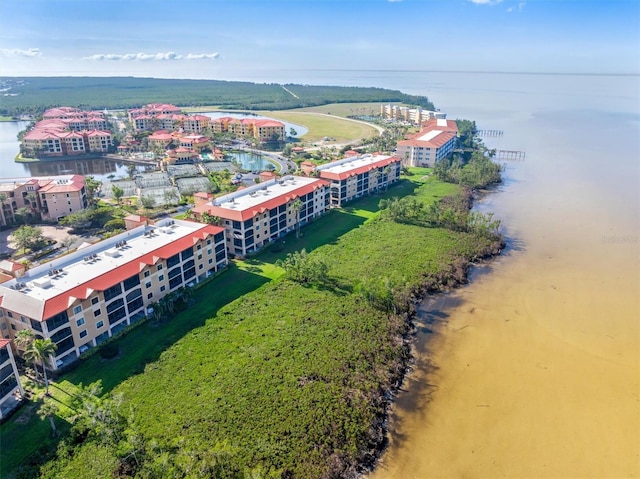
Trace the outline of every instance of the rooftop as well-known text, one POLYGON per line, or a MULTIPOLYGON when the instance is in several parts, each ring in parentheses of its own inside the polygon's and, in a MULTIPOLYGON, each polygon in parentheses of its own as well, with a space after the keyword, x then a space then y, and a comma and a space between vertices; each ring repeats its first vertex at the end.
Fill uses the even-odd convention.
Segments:
POLYGON ((42 320, 67 309, 77 299, 85 299, 95 290, 103 290, 140 272, 145 266, 155 264, 160 258, 167 258, 208 236, 222 232, 223 228, 187 221, 165 219, 152 226, 142 225, 103 241, 96 243, 70 254, 29 270, 22 277, 0 284, 0 305, 35 319, 42 320))
POLYGON ((321 177, 325 177, 331 179, 344 179, 350 176, 360 174, 375 168, 385 167, 394 162, 401 160, 393 156, 374 154, 366 154, 358 157, 349 157, 322 165, 315 169, 320 172, 321 177))

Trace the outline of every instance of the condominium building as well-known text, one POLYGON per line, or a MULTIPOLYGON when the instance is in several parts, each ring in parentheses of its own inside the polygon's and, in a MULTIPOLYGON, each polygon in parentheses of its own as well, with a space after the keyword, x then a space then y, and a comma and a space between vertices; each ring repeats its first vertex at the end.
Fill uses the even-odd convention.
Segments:
POLYGON ((286 176, 280 179, 275 179, 254 185, 220 197, 194 207, 192 211, 199 216, 205 213, 221 219, 227 234, 227 249, 230 254, 242 256, 255 251, 325 212, 329 205, 328 182, 322 179, 293 176, 286 176))
POLYGON ((424 123, 421 131, 413 135, 408 139, 397 142, 397 150, 396 154, 401 158, 404 165, 411 167, 434 167, 437 162, 450 155, 455 147, 458 129, 455 121, 443 119, 433 119, 424 123))
POLYGON ((429 119, 440 118, 445 118, 447 114, 435 111, 425 110, 420 107, 414 108, 403 106, 387 104, 388 105, 381 105, 381 111, 380 111, 382 118, 407 122, 418 126, 429 119))
POLYGON ((75 360, 84 351, 99 344, 127 326, 143 318, 148 313, 147 306, 183 286, 190 286, 205 279, 227 264, 224 228, 181 220, 163 219, 154 224, 144 223, 130 230, 29 270, 22 276, 0 284, 0 326, 3 336, 13 338, 21 329, 31 329, 39 338, 50 338, 57 346, 55 357, 47 366, 51 369, 56 369, 75 360))
POLYGON ((353 199, 361 197, 383 188, 399 179, 401 171, 401 159, 395 156, 365 154, 358 157, 350 157, 315 167, 321 178, 330 181, 330 207, 337 207, 353 199))
POLYGON ((286 132, 284 123, 275 120, 267 119, 263 119, 245 118, 241 119, 229 117, 222 117, 211 120, 211 127, 215 133, 224 133, 228 132, 238 137, 252 137, 257 139, 261 142, 266 142, 271 141, 276 138, 282 142, 286 137, 286 132))
POLYGON ((4 199, 0 202, 0 224, 4 226, 11 223, 15 223, 18 209, 27 207, 33 214, 38 215, 44 220, 55 220, 74 212, 86 208, 88 204, 84 176, 78 175, 62 175, 51 177, 14 178, 0 178, 0 193, 4 199))
POLYGON ((0 339, 0 419, 5 418, 20 402, 24 395, 24 391, 20 382, 19 376, 11 347, 11 340, 7 338, 0 339))

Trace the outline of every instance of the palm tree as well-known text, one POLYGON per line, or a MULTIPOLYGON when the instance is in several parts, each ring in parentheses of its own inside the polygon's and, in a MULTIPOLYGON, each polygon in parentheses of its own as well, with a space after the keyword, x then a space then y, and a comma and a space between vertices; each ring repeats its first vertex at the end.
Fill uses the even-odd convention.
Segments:
POLYGON ((7 195, 4 193, 0 193, 0 208, 1 224, 5 226, 7 224, 4 212, 4 205, 7 198, 7 195))
POLYGON ((302 202, 300 198, 296 198, 291 204, 291 210, 295 213, 296 217, 296 238, 299 238, 300 221, 299 217, 301 208, 302 208, 302 202))
POLYGON ((44 339, 35 339, 24 353, 25 359, 33 361, 38 360, 42 363, 43 372, 45 383, 45 394, 49 395, 49 384, 46 369, 46 361, 52 357, 57 349, 57 345, 49 338, 44 339))
POLYGON ((39 417, 43 420, 47 418, 49 419, 50 425, 52 429, 52 436, 57 436, 57 429, 54 420, 54 416, 57 414, 58 410, 57 406, 53 402, 45 401, 39 409, 37 413, 39 417))
POLYGON ((26 226, 28 223, 29 216, 31 215, 31 209, 26 207, 22 207, 17 210, 18 215, 20 215, 23 219, 26 226))
POLYGON ((24 329, 16 333, 14 337, 14 341, 16 345, 19 349, 24 351, 28 349, 31 344, 35 339, 34 332, 28 329, 24 329))

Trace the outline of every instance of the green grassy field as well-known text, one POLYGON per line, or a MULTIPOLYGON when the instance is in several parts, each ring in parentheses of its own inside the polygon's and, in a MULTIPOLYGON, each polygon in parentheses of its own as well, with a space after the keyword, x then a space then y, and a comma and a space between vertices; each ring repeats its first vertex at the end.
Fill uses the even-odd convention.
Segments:
POLYGON ((357 115, 380 115, 380 106, 386 103, 332 103, 332 104, 301 108, 290 110, 292 112, 311 112, 328 114, 341 117, 347 117, 357 115))
POLYGON ((293 123, 302 125, 308 128, 309 132, 302 137, 302 141, 313 143, 321 140, 325 137, 335 138, 336 142, 344 142, 377 136, 378 132, 376 129, 364 124, 351 121, 338 117, 324 115, 312 112, 284 111, 264 111, 264 115, 293 123))
MULTIPOLYGON (((383 393, 400 374, 407 325, 401 318, 379 311, 352 290, 361 279, 400 278, 405 288, 418 287, 426 277, 446 271, 459 257, 472 258, 483 245, 470 235, 437 228, 426 228, 378 220, 379 199, 412 194, 427 204, 459 190, 457 186, 425 178, 429 171, 421 169, 380 195, 363 198, 344 210, 335 210, 302 229, 302 238, 290 236, 256 256, 237 263, 196 291, 196 304, 162 325, 143 324, 119 340, 121 355, 107 362, 95 355, 58 381, 51 391, 56 399, 65 404, 77 385, 101 378, 106 391, 123 392, 128 406, 135 412, 135 426, 147 441, 168 452, 164 460, 179 472, 194 457, 205 457, 212 452, 240 475, 262 465, 276 477, 314 478, 329 474, 346 475, 380 439, 379 419, 384 413, 383 393), (324 287, 308 287, 282 279, 283 270, 274 262, 303 248, 329 263, 331 281, 324 287)), ((33 445, 47 441, 48 425, 32 417, 30 423, 20 425, 22 411, 2 427, 2 476, 26 459, 24 437, 33 445), (30 428, 21 435, 21 427, 30 428)), ((90 441, 72 456, 47 465, 48 477, 90 477, 114 468, 118 461, 113 452, 90 441)))

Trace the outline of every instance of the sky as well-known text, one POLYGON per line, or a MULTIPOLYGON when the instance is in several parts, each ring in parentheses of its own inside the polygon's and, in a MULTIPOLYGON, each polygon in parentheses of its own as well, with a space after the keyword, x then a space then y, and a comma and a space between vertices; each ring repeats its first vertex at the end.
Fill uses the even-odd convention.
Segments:
POLYGON ((602 73, 640 74, 640 0, 174 0, 0 0, 0 76, 124 76, 261 81, 281 81, 285 75, 313 77, 314 70, 400 70, 602 73))

